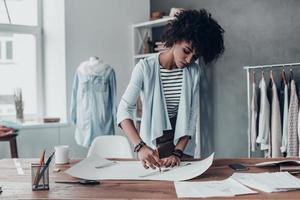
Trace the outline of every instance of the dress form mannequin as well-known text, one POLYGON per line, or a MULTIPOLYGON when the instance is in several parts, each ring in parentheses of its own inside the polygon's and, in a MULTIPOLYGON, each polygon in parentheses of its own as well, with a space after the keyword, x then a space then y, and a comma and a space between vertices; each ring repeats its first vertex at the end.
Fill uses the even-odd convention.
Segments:
POLYGON ((89 61, 89 65, 94 66, 92 65, 103 64, 103 60, 96 56, 92 56, 91 58, 90 56, 88 63, 89 61))
POLYGON ((89 58, 89 60, 84 62, 80 65, 78 70, 83 74, 88 75, 97 75, 99 72, 108 67, 108 65, 103 62, 103 60, 96 56, 93 56, 89 58))
POLYGON ((103 60, 97 57, 91 57, 80 63, 77 69, 74 78, 72 90, 70 109, 70 116, 72 123, 76 125, 76 130, 74 136, 76 141, 80 146, 89 147, 94 138, 100 135, 111 135, 115 133, 116 103, 115 96, 116 98, 116 85, 114 69, 108 64, 104 63, 103 60))

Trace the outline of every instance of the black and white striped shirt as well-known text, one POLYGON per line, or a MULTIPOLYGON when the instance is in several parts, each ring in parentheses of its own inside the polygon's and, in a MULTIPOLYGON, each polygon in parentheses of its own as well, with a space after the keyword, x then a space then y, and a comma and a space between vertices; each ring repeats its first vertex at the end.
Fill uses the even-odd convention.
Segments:
POLYGON ((160 66, 160 73, 163 89, 167 107, 169 119, 177 115, 178 109, 181 93, 182 83, 183 73, 183 69, 176 68, 176 69, 169 70, 164 68, 160 66))

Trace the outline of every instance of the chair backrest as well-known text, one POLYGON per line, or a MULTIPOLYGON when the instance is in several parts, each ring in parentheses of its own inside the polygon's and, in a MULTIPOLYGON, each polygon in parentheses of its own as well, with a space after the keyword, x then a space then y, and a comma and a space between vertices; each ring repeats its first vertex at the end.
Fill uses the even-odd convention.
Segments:
POLYGON ((90 155, 95 154, 101 157, 106 158, 133 158, 133 156, 130 144, 126 137, 119 135, 106 135, 104 136, 99 136, 94 139, 88 152, 87 157, 92 156, 90 155))
POLYGON ((12 95, 0 95, 0 115, 8 116, 11 115, 15 115, 16 111, 15 112, 14 96, 12 95))

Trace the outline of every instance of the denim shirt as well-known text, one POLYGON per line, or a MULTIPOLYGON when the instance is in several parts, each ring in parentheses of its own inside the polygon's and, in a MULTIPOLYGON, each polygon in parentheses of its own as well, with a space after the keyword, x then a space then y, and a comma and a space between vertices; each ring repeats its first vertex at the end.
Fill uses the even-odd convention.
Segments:
MULTIPOLYGON (((143 103, 143 110, 140 131, 140 135, 144 142, 153 148, 156 146, 156 138, 162 136, 164 130, 170 130, 172 129, 168 115, 162 84, 160 78, 160 74, 159 53, 139 61, 133 70, 130 82, 122 97, 118 107, 117 118, 117 123, 119 126, 121 122, 126 119, 134 119, 134 113, 136 106, 137 97, 140 95, 143 103)), ((194 155, 195 147, 195 143, 196 121, 199 114, 199 92, 200 68, 198 64, 194 63, 183 69, 183 79, 180 99, 177 116, 177 121, 174 136, 174 145, 176 145, 179 139, 184 136, 192 136, 184 152, 190 155, 194 155)))
POLYGON ((114 69, 107 65, 103 70, 99 71, 95 74, 90 75, 81 73, 78 69, 75 75, 72 92, 70 114, 71 122, 76 125, 75 138, 76 142, 80 145, 85 147, 89 147, 94 138, 100 135, 110 135, 115 134, 116 114, 116 85, 115 74, 114 69))

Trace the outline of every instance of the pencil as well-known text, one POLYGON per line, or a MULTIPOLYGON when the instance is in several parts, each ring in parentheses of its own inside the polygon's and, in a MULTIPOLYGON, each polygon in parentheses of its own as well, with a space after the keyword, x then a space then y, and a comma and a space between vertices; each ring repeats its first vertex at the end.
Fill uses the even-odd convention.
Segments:
MULTIPOLYGON (((158 147, 155 151, 159 158, 159 154, 158 147)), ((161 172, 161 167, 159 165, 158 169, 159 167, 159 172, 161 172)))
POLYGON ((50 163, 55 153, 54 151, 49 157, 43 167, 37 179, 37 185, 36 183, 35 188, 38 188, 38 184, 41 178, 44 176, 45 172, 49 166, 50 163))
POLYGON ((39 165, 40 165, 37 170, 34 181, 34 185, 38 184, 37 183, 37 181, 40 171, 41 168, 44 163, 45 151, 44 149, 43 151, 40 158, 39 165))

